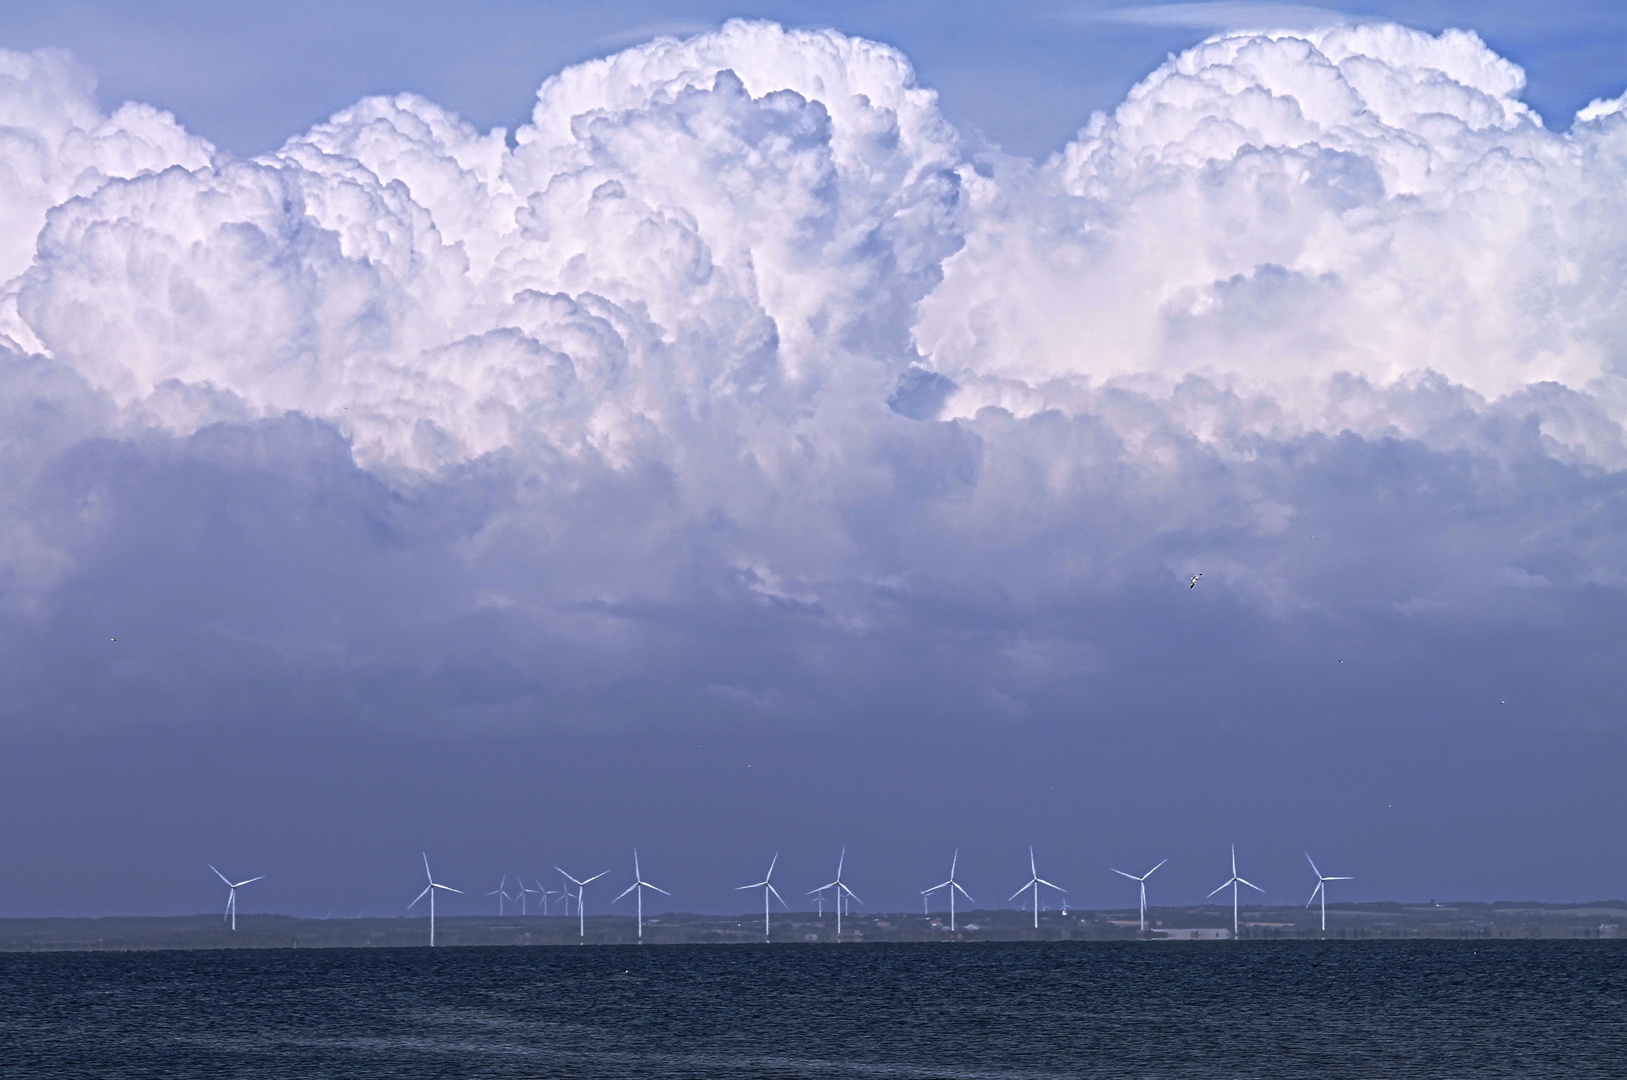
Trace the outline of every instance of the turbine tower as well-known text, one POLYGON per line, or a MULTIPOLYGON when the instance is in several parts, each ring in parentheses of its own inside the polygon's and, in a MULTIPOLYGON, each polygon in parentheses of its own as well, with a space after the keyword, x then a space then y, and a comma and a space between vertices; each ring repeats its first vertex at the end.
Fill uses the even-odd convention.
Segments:
POLYGON ((1147 904, 1145 884, 1148 877, 1168 861, 1165 859, 1144 874, 1138 877, 1123 871, 1115 869, 1112 872, 1138 882, 1140 887, 1140 930, 1145 933, 1146 927, 1146 920, 1147 904))
POLYGON ((836 876, 834 880, 814 890, 810 890, 809 894, 822 898, 824 891, 834 889, 835 906, 837 923, 836 930, 837 939, 840 940, 844 896, 858 902, 863 903, 842 880, 843 867, 845 863, 845 846, 840 853, 836 876))
MULTIPOLYGON (((566 880, 577 887, 576 898, 579 920, 579 937, 585 939, 585 921, 583 913, 582 893, 585 885, 593 882, 606 875, 608 871, 600 873, 584 880, 579 880, 556 866, 555 869, 559 871, 566 880)), ((567 902, 567 916, 568 914, 570 893, 566 890, 561 890, 565 895, 567 902)))
POLYGON ((427 861, 427 853, 423 853, 423 858, 428 884, 425 890, 408 905, 409 909, 427 895, 429 899, 430 935, 429 945, 434 948, 435 940, 435 889, 462 894, 460 890, 435 882, 427 861))
POLYGON ((1235 851, 1235 845, 1231 845, 1232 877, 1207 895, 1211 897, 1229 886, 1233 890, 1234 913, 1234 940, 1238 937, 1239 930, 1238 915, 1238 884, 1244 885, 1263 893, 1264 890, 1248 881, 1239 877, 1237 873, 1235 851))
POLYGON ((1031 880, 1011 896, 1008 900, 1014 900, 1023 893, 1032 889, 1034 897, 1034 928, 1038 930, 1039 896, 1039 887, 1043 885, 1054 889, 1065 894, 1066 890, 1038 877, 1033 849, 1030 845, 1031 880))
POLYGON ((1307 852, 1306 857, 1318 879, 1317 885, 1307 903, 1307 908, 1321 896, 1321 931, 1326 932, 1326 895, 1325 884, 1330 881, 1353 880, 1351 876, 1323 876, 1307 852))
POLYGON ((765 921, 764 927, 765 941, 770 940, 770 895, 781 902, 783 908, 788 906, 771 884, 772 872, 777 862, 777 851, 771 861, 763 882, 737 887, 735 891, 741 891, 759 888, 764 889, 765 921))
POLYGON ((612 903, 616 902, 623 898, 630 893, 636 893, 638 928, 638 937, 640 944, 642 939, 642 889, 649 888, 668 897, 672 895, 664 890, 643 881, 639 867, 637 848, 634 852, 635 872, 635 882, 615 898, 612 903))
POLYGON ((227 885, 229 890, 227 903, 224 917, 230 920, 232 931, 236 929, 235 923, 236 909, 235 897, 237 889, 247 884, 263 879, 264 875, 257 876, 240 882, 233 883, 211 864, 208 864, 213 872, 227 885))
POLYGON ((952 857, 951 871, 948 879, 944 882, 922 891, 923 898, 941 889, 947 889, 951 915, 951 932, 956 931, 956 914, 955 895, 957 891, 970 902, 975 903, 966 891, 960 886, 955 877, 956 869, 958 862, 958 848, 952 857))

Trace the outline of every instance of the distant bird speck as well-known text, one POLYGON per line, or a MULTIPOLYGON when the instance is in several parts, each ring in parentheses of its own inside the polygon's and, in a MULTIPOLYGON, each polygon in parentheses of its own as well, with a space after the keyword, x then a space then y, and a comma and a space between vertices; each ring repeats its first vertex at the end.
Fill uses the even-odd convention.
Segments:
POLYGON ((1189 587, 1189 589, 1194 588, 1197 582, 1203 575, 1201 572, 1191 577, 1189 587))

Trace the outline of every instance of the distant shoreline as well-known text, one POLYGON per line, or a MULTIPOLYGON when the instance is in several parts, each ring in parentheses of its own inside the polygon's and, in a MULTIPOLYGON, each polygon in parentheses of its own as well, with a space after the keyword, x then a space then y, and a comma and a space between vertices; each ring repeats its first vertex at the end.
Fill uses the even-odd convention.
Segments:
MULTIPOLYGON (((235 933, 217 915, 0 918, 0 952, 99 951, 248 948, 394 948, 427 946, 427 920, 421 917, 308 918, 240 912, 235 933)), ((1580 905, 1523 903, 1329 904, 1327 932, 1320 931, 1317 911, 1293 907, 1246 907, 1242 912, 1241 937, 1246 940, 1560 940, 1627 938, 1627 901, 1603 901, 1580 905)), ((844 916, 841 942, 1016 941, 1136 941, 1162 934, 1175 938, 1230 939, 1230 906, 1199 905, 1148 909, 1149 933, 1140 933, 1135 910, 1042 911, 1037 931, 1031 913, 1010 909, 961 912, 951 933, 946 914, 872 913, 844 916)), ((436 921, 438 946, 543 946, 636 944, 635 919, 620 915, 590 915, 580 938, 576 916, 442 916, 436 921)), ((644 941, 648 944, 762 944, 762 917, 667 913, 645 918, 644 941)), ((771 943, 837 943, 834 915, 794 911, 773 917, 771 943)))

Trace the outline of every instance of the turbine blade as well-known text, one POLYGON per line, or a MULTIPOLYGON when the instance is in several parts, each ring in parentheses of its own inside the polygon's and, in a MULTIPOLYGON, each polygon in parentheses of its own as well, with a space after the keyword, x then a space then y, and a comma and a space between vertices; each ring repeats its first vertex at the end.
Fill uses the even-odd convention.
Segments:
POLYGON ((1263 889, 1246 880, 1239 877, 1237 880, 1240 883, 1263 893, 1263 889))
POLYGON ((1046 880, 1036 878, 1035 880, 1042 885, 1065 892, 1066 890, 1046 880))
POLYGON ((672 895, 665 890, 647 883, 642 883, 644 887, 648 887, 657 892, 670 897, 672 895))
POLYGON ((1158 869, 1168 861, 1167 857, 1145 874, 1139 880, 1145 881, 1144 880, 1152 875, 1158 869))
POLYGON ((771 878, 773 870, 777 862, 778 852, 776 852, 772 858, 770 866, 765 876, 765 880, 771 878))
POLYGON ((953 883, 953 889, 958 891, 970 902, 976 903, 966 890, 957 883, 953 883))
POLYGON ((1015 899, 1035 884, 1031 881, 1029 884, 1022 887, 1008 898, 1008 902, 1015 899))
POLYGON ((263 879, 265 875, 261 875, 241 882, 236 883, 231 887, 236 888, 241 887, 247 884, 263 879))
POLYGON ((629 887, 622 893, 613 899, 612 903, 616 902, 623 898, 634 891, 638 887, 636 881, 635 884, 629 887))
POLYGON ((424 898, 430 891, 430 887, 426 886, 425 890, 416 897, 408 906, 409 909, 424 898))
POLYGON ((462 894, 462 891, 446 885, 438 883, 433 883, 431 887, 456 893, 462 894))
POLYGON ((768 882, 760 882, 734 888, 734 891, 742 891, 767 886, 768 882))
POLYGON ((779 900, 783 907, 789 907, 780 895, 771 884, 765 884, 767 891, 774 896, 775 899, 779 900))
POLYGON ((1319 893, 1323 892, 1323 884, 1319 881, 1309 898, 1305 906, 1307 908, 1313 903, 1314 903, 1319 893))
POLYGON ((230 881, 216 868, 212 864, 208 864, 211 870, 225 883, 230 887, 232 887, 230 881))
POLYGON ((1325 881, 1355 880, 1350 876, 1335 876, 1321 879, 1325 881))
POLYGON ((573 883, 579 885, 583 884, 559 867, 555 866, 555 870, 560 873, 567 879, 573 883))
POLYGON ((1132 880, 1140 881, 1142 879, 1136 876, 1117 869, 1111 869, 1113 873, 1118 874, 1132 880))
POLYGON ((1209 893, 1206 897, 1211 897, 1231 885, 1235 879, 1230 879, 1209 893))
POLYGON ((1314 862, 1307 852, 1305 855, 1309 864, 1311 865, 1313 872, 1317 874, 1318 878, 1321 879, 1322 877, 1319 870, 1314 862))

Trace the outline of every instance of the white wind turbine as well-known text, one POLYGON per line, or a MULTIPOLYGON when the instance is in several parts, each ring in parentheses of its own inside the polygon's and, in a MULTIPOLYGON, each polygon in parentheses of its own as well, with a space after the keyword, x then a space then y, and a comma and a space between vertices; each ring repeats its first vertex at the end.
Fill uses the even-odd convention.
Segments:
POLYGON ((630 893, 636 893, 638 926, 638 940, 642 941, 642 889, 649 888, 668 897, 672 895, 664 890, 643 881, 639 867, 637 850, 635 847, 634 851, 635 873, 635 882, 615 898, 612 903, 616 902, 623 898, 630 893))
MULTIPOLYGON (((556 866, 559 871, 566 880, 577 887, 576 900, 579 918, 579 938, 585 938, 585 922, 582 895, 585 885, 593 882, 606 875, 608 871, 602 872, 587 879, 579 880, 556 866)), ((567 916, 569 909, 569 890, 562 890, 567 898, 567 916)))
POLYGON ((1324 933, 1326 929, 1326 895, 1325 884, 1330 881, 1353 880, 1352 876, 1323 876, 1307 852, 1306 857, 1318 879, 1318 883, 1306 905, 1307 909, 1312 902, 1317 901, 1319 894, 1321 899, 1321 929, 1324 933))
POLYGON ((247 884, 263 879, 264 875, 257 876, 240 882, 233 883, 210 863, 210 868, 229 888, 228 900, 225 911, 225 917, 230 919, 232 931, 236 929, 235 923, 236 909, 235 897, 237 889, 247 884))
POLYGON ((505 901, 510 901, 511 899, 506 891, 506 873, 505 873, 500 884, 499 889, 487 893, 486 896, 497 896, 499 899, 499 914, 501 918, 505 913, 505 901))
POLYGON ((951 932, 956 931, 956 916, 955 895, 957 891, 970 902, 976 903, 956 880, 955 875, 958 862, 958 848, 952 857, 951 871, 948 879, 944 882, 922 891, 923 898, 941 889, 947 889, 951 915, 951 932))
POLYGON ((423 853, 423 858, 428 884, 425 890, 408 905, 409 909, 427 895, 429 899, 430 935, 429 943, 432 948, 435 943, 435 890, 442 890, 461 894, 461 890, 456 889, 434 881, 427 859, 427 853, 423 853))
POLYGON ((1145 883, 1148 877, 1168 861, 1165 859, 1143 875, 1138 877, 1123 871, 1115 869, 1112 872, 1138 882, 1140 889, 1140 930, 1144 932, 1146 928, 1146 920, 1147 904, 1145 883))
POLYGON ((842 880, 843 867, 845 863, 845 846, 840 852, 836 879, 808 893, 822 899, 824 891, 833 889, 837 922, 836 931, 838 940, 840 940, 844 896, 861 904, 863 903, 842 880))
POLYGON ((1238 937, 1239 930, 1238 915, 1238 884, 1244 885, 1263 893, 1264 890, 1248 881, 1239 877, 1237 873, 1235 851, 1235 845, 1231 845, 1232 875, 1228 880, 1207 895, 1212 896, 1228 887, 1233 890, 1234 914, 1234 940, 1238 937))
POLYGON ((780 901, 783 907, 789 907, 771 884, 772 873, 777 861, 777 851, 771 861, 763 882, 737 887, 735 891, 741 891, 759 888, 764 889, 765 918, 765 940, 770 940, 770 894, 775 899, 780 901))
POLYGON ((1031 880, 1011 896, 1008 900, 1014 900, 1023 893, 1032 889, 1034 896, 1034 928, 1038 930, 1039 896, 1039 887, 1043 885, 1054 889, 1065 894, 1066 890, 1038 877, 1033 849, 1030 846, 1031 880))
POLYGON ((517 875, 517 880, 522 910, 522 916, 527 914, 527 904, 528 894, 536 894, 541 895, 543 892, 539 882, 538 888, 533 889, 525 885, 522 878, 517 875))

